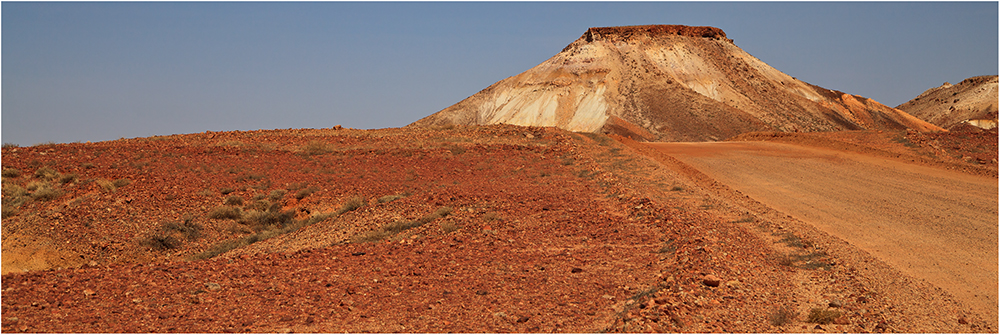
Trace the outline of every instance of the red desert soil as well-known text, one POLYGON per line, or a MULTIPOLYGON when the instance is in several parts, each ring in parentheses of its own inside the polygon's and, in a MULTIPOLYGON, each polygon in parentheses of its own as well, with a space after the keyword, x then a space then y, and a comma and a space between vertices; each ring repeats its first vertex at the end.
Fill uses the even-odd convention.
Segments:
MULTIPOLYGON (((2 332, 682 332, 996 332, 996 318, 878 256, 810 225, 809 220, 768 206, 766 197, 758 199, 651 147, 621 137, 567 132, 557 128, 497 126, 365 130, 333 129, 209 133, 3 149, 3 228, 2 332)), ((931 161, 989 173, 968 161, 943 162, 931 161)), ((774 138, 779 142, 801 138, 774 138)))

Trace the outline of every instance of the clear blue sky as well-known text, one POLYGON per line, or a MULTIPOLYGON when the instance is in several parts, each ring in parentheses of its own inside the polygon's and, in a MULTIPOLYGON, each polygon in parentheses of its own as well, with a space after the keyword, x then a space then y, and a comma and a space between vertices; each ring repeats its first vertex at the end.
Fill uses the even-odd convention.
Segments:
POLYGON ((815 85, 865 96, 893 107, 947 81, 955 83, 967 77, 998 74, 998 2, 894 3, 755 3, 751 2, 721 3, 646 2, 632 3, 562 2, 450 3, 38 3, 2 2, 2 114, 2 142, 23 145, 51 142, 93 141, 210 131, 344 126, 365 129, 403 126, 455 103, 504 78, 518 74, 548 59, 585 32, 588 27, 651 24, 707 25, 722 28, 738 46, 781 71, 815 85))

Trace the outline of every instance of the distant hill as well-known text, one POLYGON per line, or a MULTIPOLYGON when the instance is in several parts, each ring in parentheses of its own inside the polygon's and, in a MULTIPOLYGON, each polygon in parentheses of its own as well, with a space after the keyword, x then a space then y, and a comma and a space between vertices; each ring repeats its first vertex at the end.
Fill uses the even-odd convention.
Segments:
POLYGON ((591 28, 553 57, 521 74, 502 80, 456 104, 415 122, 409 126, 505 124, 532 126, 554 126, 574 131, 615 133, 646 141, 703 141, 720 140, 750 131, 804 132, 873 129, 914 129, 920 131, 936 131, 940 128, 870 99, 823 88, 803 82, 779 71, 740 49, 719 28, 670 25, 591 28))
POLYGON ((896 107, 921 119, 941 127, 949 129, 967 124, 986 129, 996 128, 998 112, 998 75, 980 76, 968 78, 956 85, 945 82, 942 86, 929 89, 913 99, 896 107))

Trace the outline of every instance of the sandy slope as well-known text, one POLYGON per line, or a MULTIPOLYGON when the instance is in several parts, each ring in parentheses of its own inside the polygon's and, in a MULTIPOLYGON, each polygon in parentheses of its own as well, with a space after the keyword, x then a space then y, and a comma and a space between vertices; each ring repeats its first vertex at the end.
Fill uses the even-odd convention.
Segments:
POLYGON ((995 178, 978 177, 952 171, 909 164, 847 152, 774 143, 658 143, 650 145, 698 169, 711 177, 748 195, 758 201, 812 225, 889 263, 905 274, 925 280, 944 289, 994 322, 997 318, 997 182, 995 178))

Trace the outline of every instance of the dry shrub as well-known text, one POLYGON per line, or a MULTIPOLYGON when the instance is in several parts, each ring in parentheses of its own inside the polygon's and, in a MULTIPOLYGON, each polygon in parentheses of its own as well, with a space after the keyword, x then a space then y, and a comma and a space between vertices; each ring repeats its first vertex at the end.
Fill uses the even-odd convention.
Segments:
POLYGON ((165 250, 174 249, 180 246, 181 242, 177 239, 171 235, 167 234, 155 234, 147 237, 140 241, 140 244, 147 246, 155 250, 165 250))
POLYGON ((1 173, 0 171, 0 176, 7 178, 17 178, 21 175, 21 171, 17 169, 13 168, 6 168, 8 169, 3 169, 1 173))
POLYGON ((344 214, 344 213, 355 210, 364 206, 365 204, 365 199, 359 196, 355 196, 348 199, 336 213, 338 215, 344 214))
POLYGON ((63 194, 63 192, 51 186, 47 183, 43 183, 40 185, 34 186, 34 191, 31 195, 32 199, 43 201, 48 201, 57 198, 63 194))
POLYGON ((239 206, 244 204, 244 200, 243 198, 239 196, 234 195, 226 198, 224 202, 225 205, 239 206))
POLYGON ((50 181, 56 179, 61 175, 57 171, 50 167, 45 166, 38 169, 35 173, 35 177, 43 180, 50 181))
POLYGON ((798 313, 793 309, 786 306, 782 306, 768 315, 768 318, 771 325, 776 326, 780 326, 794 322, 797 317, 798 317, 798 313))
POLYGON ((827 309, 821 308, 813 308, 807 317, 807 321, 811 323, 828 324, 832 322, 841 316, 841 312, 834 310, 827 309))
POLYGON ((405 197, 404 195, 388 195, 380 197, 376 200, 379 204, 391 202, 399 199, 405 197))
POLYGON ((442 230, 445 234, 453 232, 458 230, 462 228, 452 221, 448 220, 441 223, 441 226, 440 224, 442 230))
POLYGON ((319 190, 319 188, 314 186, 309 187, 298 191, 294 196, 297 200, 300 200, 306 197, 319 190))
POLYGON ((208 215, 209 218, 214 219, 229 219, 238 220, 243 218, 243 214, 240 208, 235 207, 231 206, 221 206, 212 210, 208 215))

